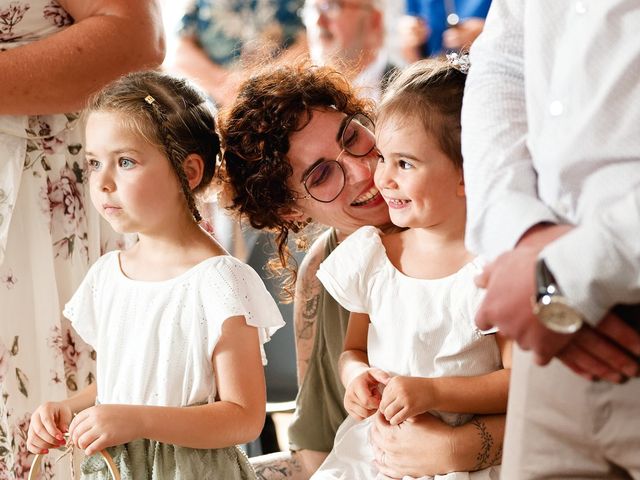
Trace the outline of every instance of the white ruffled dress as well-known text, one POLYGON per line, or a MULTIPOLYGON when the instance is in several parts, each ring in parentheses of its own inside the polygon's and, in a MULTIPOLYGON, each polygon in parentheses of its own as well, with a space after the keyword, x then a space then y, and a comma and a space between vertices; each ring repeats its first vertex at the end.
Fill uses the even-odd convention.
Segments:
MULTIPOLYGON (((320 266, 317 275, 326 289, 343 307, 352 312, 367 313, 370 318, 367 346, 369 363, 393 375, 431 377, 483 375, 501 368, 501 358, 495 337, 479 330, 475 324, 475 313, 483 297, 482 291, 474 285, 474 277, 481 272, 483 262, 477 258, 465 265, 456 273, 440 279, 419 279, 406 276, 395 267, 388 258, 377 228, 367 226, 359 229, 342 242, 320 266)), ((358 480, 374 480, 378 473, 373 465, 374 455, 369 440, 369 433, 372 417, 359 422, 349 416, 338 429, 332 451, 312 479, 317 480, 341 479, 358 480)), ((476 472, 458 472, 434 476, 438 480, 480 480, 499 479, 499 467, 492 467, 476 472)), ((452 425, 460 425, 470 420, 473 416, 442 412, 430 412, 452 425)))
MULTIPOLYGON (((123 274, 119 262, 119 250, 103 256, 94 264, 64 311, 81 337, 97 351, 97 401, 102 404, 124 404, 166 406, 186 406, 214 402, 216 398, 216 384, 211 359, 226 319, 236 316, 244 316, 248 324, 257 328, 262 346, 284 322, 276 304, 256 272, 250 267, 231 256, 225 255, 208 258, 177 277, 164 281, 134 281, 123 274)), ((136 465, 122 465, 123 469, 132 469, 133 478, 143 478, 147 473, 138 472, 136 465)), ((183 478, 199 478, 197 461, 187 469, 193 473, 183 478)), ((166 467, 167 458, 151 460, 150 471, 159 468, 153 462, 166 467)), ((176 459, 183 458, 190 463, 189 455, 176 455, 176 459)), ((262 349, 263 364, 267 360, 262 349)), ((182 469, 186 466, 171 466, 182 469)))

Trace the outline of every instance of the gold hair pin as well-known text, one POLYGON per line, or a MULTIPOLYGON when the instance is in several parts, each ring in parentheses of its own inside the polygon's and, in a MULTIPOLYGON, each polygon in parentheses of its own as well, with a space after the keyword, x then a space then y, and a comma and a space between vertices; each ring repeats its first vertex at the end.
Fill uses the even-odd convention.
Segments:
POLYGON ((153 96, 149 95, 147 95, 144 99, 149 105, 153 104, 155 102, 155 98, 153 96))

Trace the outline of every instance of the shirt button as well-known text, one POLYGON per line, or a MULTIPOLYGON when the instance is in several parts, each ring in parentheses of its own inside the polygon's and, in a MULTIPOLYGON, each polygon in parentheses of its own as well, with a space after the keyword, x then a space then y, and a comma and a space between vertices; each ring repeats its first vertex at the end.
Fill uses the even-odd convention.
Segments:
POLYGON ((581 1, 577 1, 575 4, 575 11, 579 14, 583 14, 587 12, 587 9, 585 4, 581 1))
POLYGON ((549 106, 549 111, 552 116, 559 116, 563 113, 564 109, 562 102, 556 100, 556 101, 551 102, 549 106))

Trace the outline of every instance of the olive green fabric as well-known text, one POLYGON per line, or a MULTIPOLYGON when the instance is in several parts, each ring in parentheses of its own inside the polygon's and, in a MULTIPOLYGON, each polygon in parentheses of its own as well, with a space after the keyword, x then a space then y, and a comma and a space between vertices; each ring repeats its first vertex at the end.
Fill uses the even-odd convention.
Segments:
MULTIPOLYGON (((339 378, 338 359, 342 352, 349 316, 349 312, 340 306, 322 287, 319 298, 315 340, 308 368, 296 399, 296 408, 289 432, 290 449, 294 450, 309 449, 328 453, 332 449, 336 431, 347 415, 343 405, 345 390, 339 378)), ((338 243, 335 230, 331 229, 322 236, 326 239, 323 261, 335 249, 338 243)))
MULTIPOLYGON (((237 446, 217 449, 196 449, 172 445, 146 439, 139 439, 126 444, 107 448, 119 470, 122 480, 258 480, 245 454, 237 446)), ((81 470, 83 480, 112 480, 105 461, 99 454, 83 459, 81 470)))

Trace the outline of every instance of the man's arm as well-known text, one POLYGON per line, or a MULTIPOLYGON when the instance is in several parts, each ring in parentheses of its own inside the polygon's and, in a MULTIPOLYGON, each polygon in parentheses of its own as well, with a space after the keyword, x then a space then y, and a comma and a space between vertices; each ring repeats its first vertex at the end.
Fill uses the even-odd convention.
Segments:
POLYGON ((27 45, 0 52, 0 114, 45 114, 75 111, 83 108, 89 96, 110 81, 127 72, 156 67, 161 63, 165 52, 164 37, 159 6, 155 0, 145 0, 132 2, 128 0, 59 0, 60 4, 77 22, 57 33, 27 45))
POLYGON ((516 340, 522 348, 535 350, 539 364, 544 364, 556 355, 575 372, 589 379, 599 378, 617 382, 637 374, 639 364, 634 356, 640 354, 640 335, 620 319, 610 313, 594 328, 584 325, 580 331, 572 335, 554 333, 543 326, 533 314, 530 301, 535 292, 534 277, 534 265, 541 249, 571 232, 573 227, 566 225, 546 225, 540 224, 531 229, 523 236, 515 250, 505 253, 485 268, 484 272, 476 281, 480 287, 487 288, 487 294, 475 320, 482 329, 492 325, 498 325, 502 333, 516 340), (509 295, 504 295, 504 291, 509 291, 509 295))
MULTIPOLYGON (((586 218, 573 230, 544 248, 541 253, 566 297, 570 299, 573 307, 580 311, 590 325, 595 326, 615 304, 640 304, 640 242, 637 237, 640 230, 640 184, 590 218, 586 218), (567 265, 566 258, 580 259, 567 265)), ((640 325, 640 317, 635 321, 640 325)))
POLYGON ((465 160, 464 171, 468 210, 466 240, 468 249, 491 258, 514 247, 521 236, 533 225, 544 222, 557 223, 554 213, 537 197, 537 178, 526 143, 528 127, 525 102, 523 49, 524 1, 496 0, 492 3, 483 31, 471 48, 471 67, 466 84, 462 114, 462 152, 465 160))

